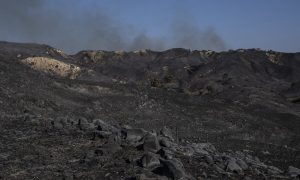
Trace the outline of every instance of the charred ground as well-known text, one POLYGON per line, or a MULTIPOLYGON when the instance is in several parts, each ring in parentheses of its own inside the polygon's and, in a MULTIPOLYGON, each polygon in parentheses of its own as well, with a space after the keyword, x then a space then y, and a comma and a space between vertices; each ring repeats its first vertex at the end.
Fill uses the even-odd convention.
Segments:
MULTIPOLYGON (((46 45, 0 42, 0 132, 0 178, 23 179, 35 177, 40 178, 50 175, 54 177, 91 178, 124 179, 134 177, 138 170, 131 168, 131 161, 129 157, 140 157, 142 153, 131 146, 126 146, 115 152, 110 153, 108 157, 114 159, 113 164, 106 165, 108 160, 99 163, 99 156, 95 164, 85 161, 90 151, 109 138, 105 136, 97 140, 92 133, 81 126, 82 122, 93 123, 95 119, 99 119, 128 133, 128 125, 148 131, 155 129, 158 133, 165 125, 172 131, 175 143, 179 145, 188 145, 194 143, 212 143, 220 152, 234 152, 239 151, 260 158, 263 163, 285 170, 290 166, 300 167, 300 53, 285 53, 255 49, 244 49, 223 52, 203 51, 192 51, 184 49, 172 49, 161 52, 146 50, 132 52, 82 51, 74 55, 68 55, 56 49, 46 45), (123 172, 116 176, 117 171, 123 172)), ((206 170, 200 165, 204 159, 179 155, 188 174, 196 178, 199 177, 217 179, 228 176, 215 172, 214 168, 206 170)), ((245 171, 242 175, 238 173, 229 177, 239 178, 247 175, 255 179, 259 175, 252 172, 245 171)), ((150 172, 163 176, 162 169, 150 172)), ((172 174, 165 177, 176 179, 172 174)), ((261 173, 268 177, 272 175, 261 173)), ((168 164, 161 160, 162 164, 168 164)))

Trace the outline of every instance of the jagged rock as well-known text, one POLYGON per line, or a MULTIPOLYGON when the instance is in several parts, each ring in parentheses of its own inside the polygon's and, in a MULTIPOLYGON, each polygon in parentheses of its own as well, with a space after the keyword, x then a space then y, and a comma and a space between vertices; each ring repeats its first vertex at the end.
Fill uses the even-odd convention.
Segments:
POLYGON ((94 135, 99 137, 102 138, 106 138, 110 136, 111 134, 112 136, 112 132, 108 131, 101 131, 95 130, 94 133, 94 135))
POLYGON ((95 125, 97 130, 102 131, 109 131, 113 133, 119 133, 120 131, 119 129, 107 123, 102 120, 98 119, 94 119, 96 120, 93 120, 93 124, 95 125))
POLYGON ((248 167, 247 163, 240 159, 237 159, 236 162, 243 170, 247 170, 248 168, 248 167))
POLYGON ((243 173, 243 169, 239 166, 234 158, 230 158, 232 159, 229 159, 227 163, 227 167, 226 170, 228 171, 235 172, 239 174, 243 173))
POLYGON ((101 148, 103 150, 103 154, 113 154, 119 151, 120 150, 122 150, 120 139, 119 137, 115 135, 111 135, 111 137, 110 135, 107 141, 101 148))
POLYGON ((161 130, 160 133, 163 137, 167 137, 168 138, 172 141, 174 141, 174 137, 173 137, 171 129, 167 128, 169 127, 164 126, 161 130))
POLYGON ((130 142, 135 142, 139 141, 143 138, 146 133, 147 132, 143 129, 127 129, 126 131, 125 129, 125 133, 124 131, 126 138, 126 140, 130 142))
POLYGON ((225 172, 224 169, 223 169, 217 165, 215 164, 214 163, 213 168, 219 173, 224 173, 225 172))
POLYGON ((289 166, 288 171, 288 175, 289 173, 290 177, 294 178, 295 177, 300 177, 300 169, 297 168, 292 166, 289 166))
POLYGON ((161 138, 160 138, 159 142, 161 146, 166 147, 171 147, 171 142, 169 141, 170 140, 164 137, 163 137, 161 138))
POLYGON ((11 154, 5 153, 1 153, 0 155, 0 159, 2 162, 8 160, 8 159, 10 155, 11 154))
POLYGON ((177 159, 173 159, 169 160, 160 159, 160 160, 163 165, 163 173, 164 173, 169 177, 173 178, 175 180, 192 180, 195 179, 186 174, 185 170, 182 163, 177 159))
POLYGON ((283 171, 276 167, 272 166, 268 166, 268 173, 271 174, 277 174, 275 175, 283 173, 283 171))
POLYGON ((160 150, 161 147, 160 147, 156 134, 152 133, 149 133, 145 135, 143 139, 143 150, 146 151, 152 152, 155 153, 160 150))
POLYGON ((209 155, 207 155, 206 154, 205 159, 208 164, 213 164, 214 162, 213 158, 209 155))
POLYGON ((157 167, 160 165, 159 157, 158 159, 157 155, 149 152, 147 153, 142 157, 141 162, 142 166, 145 168, 151 168, 149 169, 157 167))
POLYGON ((161 155, 161 157, 165 158, 166 159, 172 159, 174 155, 174 152, 169 149, 165 148, 161 148, 163 149, 160 149, 157 153, 161 155))
POLYGON ((212 144, 208 143, 194 143, 190 146, 194 149, 195 153, 202 155, 209 155, 209 153, 211 153, 217 150, 215 148, 212 144))
POLYGON ((135 177, 136 180, 168 180, 168 178, 164 176, 154 177, 149 177, 144 174, 141 174, 135 177))
POLYGON ((95 128, 94 124, 88 122, 86 118, 81 118, 78 120, 78 124, 77 124, 80 129, 83 130, 93 130, 95 128))

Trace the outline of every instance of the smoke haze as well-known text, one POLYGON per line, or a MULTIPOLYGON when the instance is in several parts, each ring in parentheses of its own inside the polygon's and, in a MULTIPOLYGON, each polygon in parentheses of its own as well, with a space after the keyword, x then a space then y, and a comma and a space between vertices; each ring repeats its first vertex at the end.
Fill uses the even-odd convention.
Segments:
MULTIPOLYGON (((164 34, 157 37, 151 37, 144 31, 140 31, 134 26, 119 22, 114 16, 104 12, 99 6, 95 11, 93 1, 83 4, 82 2, 74 3, 76 1, 66 0, 68 3, 58 4, 62 1, 30 0, 0 0, 0 40, 20 42, 28 42, 43 43, 51 45, 55 47, 60 48, 69 53, 74 53, 80 50, 85 49, 120 50, 132 50, 143 49, 162 50, 170 48, 179 47, 193 49, 210 49, 219 51, 227 49, 225 43, 221 37, 217 34, 213 28, 202 29, 190 21, 177 21, 174 15, 174 22, 170 23, 168 34, 164 34)), ((187 16, 181 19, 189 19, 187 16)))

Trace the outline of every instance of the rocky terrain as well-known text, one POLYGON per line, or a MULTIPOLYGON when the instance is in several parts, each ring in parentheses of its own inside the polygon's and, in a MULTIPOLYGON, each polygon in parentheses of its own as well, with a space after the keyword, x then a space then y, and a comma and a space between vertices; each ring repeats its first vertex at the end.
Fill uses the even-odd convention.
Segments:
POLYGON ((178 48, 160 52, 145 50, 131 52, 115 51, 82 51, 70 56, 59 50, 46 45, 0 42, 0 179, 116 179, 141 180, 170 179, 178 180, 197 179, 300 179, 300 53, 285 53, 255 49, 242 49, 223 52, 203 51, 192 51, 178 48))

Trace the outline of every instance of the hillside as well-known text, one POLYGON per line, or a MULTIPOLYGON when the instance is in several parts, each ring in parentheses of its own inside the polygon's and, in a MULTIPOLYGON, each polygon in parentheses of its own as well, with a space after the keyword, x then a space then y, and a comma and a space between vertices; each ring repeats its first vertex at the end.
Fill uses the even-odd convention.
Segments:
POLYGON ((239 179, 243 178, 258 179, 266 178, 283 179, 300 176, 300 127, 300 53, 286 53, 253 49, 242 49, 223 52, 205 51, 193 51, 177 48, 160 52, 145 50, 131 52, 115 51, 82 51, 71 56, 47 45, 0 42, 0 163, 0 179, 152 179, 239 179))

